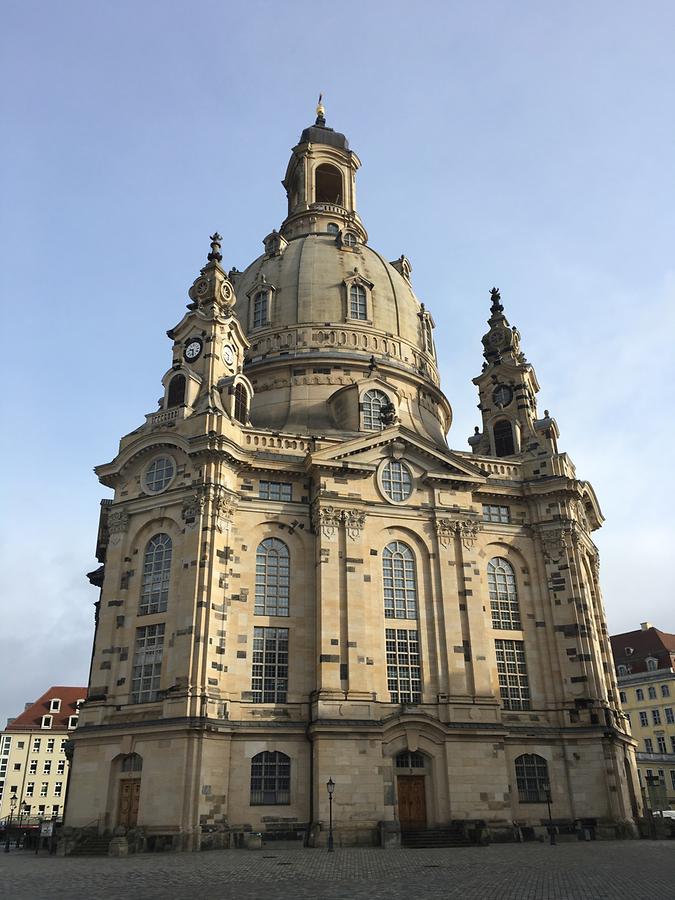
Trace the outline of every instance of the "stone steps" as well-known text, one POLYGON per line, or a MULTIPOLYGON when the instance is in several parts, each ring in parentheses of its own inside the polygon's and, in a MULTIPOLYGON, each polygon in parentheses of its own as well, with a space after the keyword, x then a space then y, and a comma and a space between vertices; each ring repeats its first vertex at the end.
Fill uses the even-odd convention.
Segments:
POLYGON ((107 856, 110 843, 110 837, 100 837, 90 839, 79 844, 75 847, 69 855, 72 856, 107 856))
POLYGON ((403 830, 401 834, 402 846, 406 848, 441 848, 452 847, 473 846, 473 842, 466 836, 464 830, 460 827, 449 826, 445 827, 403 830))

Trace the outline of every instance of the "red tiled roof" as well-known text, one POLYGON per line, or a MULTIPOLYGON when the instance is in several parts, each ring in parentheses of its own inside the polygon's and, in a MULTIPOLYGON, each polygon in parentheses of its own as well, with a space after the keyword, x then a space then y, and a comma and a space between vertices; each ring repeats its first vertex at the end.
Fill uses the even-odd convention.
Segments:
POLYGON ((611 636, 610 639, 615 665, 629 665, 633 673, 647 671, 645 660, 648 656, 657 659, 659 669, 668 669, 673 667, 673 657, 675 653, 675 635, 663 632, 654 627, 650 627, 611 636), (626 648, 632 648, 632 653, 626 653, 626 648))
POLYGON ((31 704, 6 727, 8 731, 41 729, 43 715, 52 715, 52 731, 67 731, 70 716, 77 714, 77 701, 87 697, 87 687, 60 686, 53 686, 35 702, 31 704), (51 699, 61 699, 60 712, 50 712, 51 699))

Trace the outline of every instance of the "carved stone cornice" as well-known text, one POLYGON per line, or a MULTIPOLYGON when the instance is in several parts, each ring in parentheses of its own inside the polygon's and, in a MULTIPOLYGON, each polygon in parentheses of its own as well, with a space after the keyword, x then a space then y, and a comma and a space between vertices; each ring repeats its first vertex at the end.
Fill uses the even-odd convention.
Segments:
POLYGON ((351 540, 355 540, 359 537, 365 522, 365 513, 358 510, 344 510, 342 515, 345 525, 347 535, 351 540))
POLYGON ((110 543, 117 544, 121 539, 121 535, 128 531, 129 523, 129 515, 126 509, 117 509, 108 511, 106 526, 109 537, 110 543))
POLYGON ((482 528, 482 524, 479 520, 470 518, 455 519, 443 518, 439 518, 435 520, 435 527, 439 542, 443 548, 447 548, 454 536, 459 537, 465 549, 469 550, 473 549, 479 533, 482 528))
POLYGON ((344 524, 347 536, 352 540, 357 540, 365 523, 365 512, 353 509, 342 509, 331 506, 315 506, 312 511, 312 525, 315 532, 320 533, 325 537, 330 539, 334 537, 341 524, 344 524))

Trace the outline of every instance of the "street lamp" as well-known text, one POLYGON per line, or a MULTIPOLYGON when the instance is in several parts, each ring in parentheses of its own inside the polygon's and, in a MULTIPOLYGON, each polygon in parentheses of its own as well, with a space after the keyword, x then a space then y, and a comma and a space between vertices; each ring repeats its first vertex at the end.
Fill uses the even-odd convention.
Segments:
POLYGON ((332 813, 333 795, 335 788, 335 784, 331 777, 326 784, 329 800, 329 824, 328 847, 328 852, 333 852, 333 817, 332 813))
POLYGON ((10 853, 10 831, 12 823, 12 819, 18 802, 18 798, 14 792, 10 798, 10 814, 6 823, 6 833, 5 852, 10 853))
POLYGON ((550 782, 546 781, 542 783, 542 788, 545 792, 548 811, 549 826, 548 827, 551 845, 555 845, 556 843, 554 827, 553 825, 551 811, 551 787, 550 782))

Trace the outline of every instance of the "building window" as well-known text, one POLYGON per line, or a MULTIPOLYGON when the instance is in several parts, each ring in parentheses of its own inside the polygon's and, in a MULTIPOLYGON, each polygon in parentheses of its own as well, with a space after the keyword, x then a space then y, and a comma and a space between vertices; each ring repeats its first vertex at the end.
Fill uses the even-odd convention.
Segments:
POLYGON ((65 751, 65 747, 68 739, 64 737, 61 741, 60 746, 60 751, 63 752, 65 751))
POLYGON ((624 705, 627 701, 627 696, 625 692, 624 691, 620 691, 619 693, 620 697, 620 702, 624 705))
POLYGON ((167 399, 167 408, 176 407, 185 404, 186 382, 185 376, 181 374, 177 374, 170 380, 167 399))
POLYGON ((32 759, 29 764, 29 774, 36 774, 37 772, 37 766, 38 762, 36 759, 32 759))
POLYGON ((671 753, 675 754, 675 736, 670 736, 671 746, 671 753))
POLYGON ((669 687, 667 684, 663 684, 662 686, 661 684, 661 691, 662 697, 668 697, 670 696, 670 692, 669 687))
POLYGON ((132 673, 132 703, 139 703, 152 702, 158 699, 161 671, 165 627, 164 623, 136 628, 136 643, 132 673))
POLYGON ((290 759, 286 754, 276 751, 264 751, 253 757, 251 761, 251 782, 250 805, 290 805, 290 759))
POLYGON ((657 739, 658 748, 658 752, 663 753, 667 753, 667 748, 665 736, 658 736, 657 739))
POLYGON ((53 817, 57 817, 59 812, 60 806, 58 805, 53 805, 52 808, 52 815, 53 817))
POLYGON ((239 383, 235 385, 234 394, 234 416, 235 420, 242 424, 246 424, 248 416, 248 394, 243 384, 239 383))
POLYGON ((417 630, 387 628, 385 632, 386 644, 387 679, 391 703, 420 703, 422 686, 419 644, 419 636, 417 630))
POLYGON ((61 704, 61 700, 57 698, 53 698, 50 702, 50 713, 56 713, 60 712, 61 704))
POLYGON ((510 523, 510 511, 509 506, 483 504, 483 521, 487 522, 500 523, 506 524, 510 523))
POLYGON ((27 782, 25 794, 26 797, 33 797, 34 795, 34 785, 35 783, 31 781, 32 782, 27 782))
POLYGON ((359 284, 352 284, 349 289, 350 305, 350 318, 360 320, 367 320, 367 297, 365 288, 359 284))
POLYGON ((514 454, 515 450, 512 425, 507 419, 501 419, 494 423, 493 432, 496 456, 501 457, 514 454))
POLYGON ((62 793, 63 783, 59 781, 56 781, 54 787, 54 796, 57 797, 61 797, 62 793))
POLYGON ((383 425, 382 416, 382 409, 390 404, 389 398, 384 392, 373 389, 365 392, 362 401, 362 414, 363 428, 366 430, 380 430, 383 425))
POLYGON ((660 725, 661 723, 661 719, 660 710, 658 709, 653 709, 652 712, 653 725, 660 725))
POLYGON ((71 730, 75 729, 77 726, 79 717, 76 715, 74 715, 69 717, 68 724, 68 729, 71 730))
POLYGON ((57 764, 57 774, 64 774, 65 772, 65 762, 67 762, 63 759, 60 759, 57 764))
POLYGON ((146 489, 152 493, 158 493, 168 486, 172 479, 174 474, 174 464, 171 458, 167 457, 157 457, 150 465, 146 471, 144 481, 146 489))
POLYGON ((343 245, 349 248, 353 248, 357 242, 356 236, 351 232, 345 232, 343 239, 343 245))
POLYGON ((425 768, 425 760, 422 754, 417 751, 403 751, 396 756, 395 763, 395 768, 425 768))
POLYGON ((664 710, 667 724, 675 724, 675 715, 672 707, 666 707, 664 710))
POLYGON ((672 790, 675 791, 675 770, 670 770, 670 773, 672 790))
POLYGON ((276 628, 254 627, 252 667, 252 691, 254 703, 286 703, 288 684, 288 628, 276 628))
POLYGON ((434 355, 433 337, 431 320, 427 313, 422 319, 422 327, 425 350, 432 356, 434 355))
POLYGON ((414 556, 412 551, 405 543, 394 541, 386 546, 383 552, 383 566, 384 610, 386 618, 417 619, 417 588, 414 556))
POLYGON ((648 724, 648 719, 647 712, 643 711, 640 711, 639 715, 640 723, 641 727, 646 727, 648 724))
POLYGON ((121 771, 125 773, 142 771, 143 765, 142 757, 136 753, 131 753, 123 757, 121 765, 121 771))
POLYGON ((42 782, 41 784, 40 793, 39 797, 46 797, 48 793, 48 782, 42 782))
POLYGON ((650 738, 645 738, 645 749, 647 753, 653 753, 653 740, 650 738))
POLYGON ((648 689, 648 698, 651 699, 656 699, 657 695, 656 692, 656 688, 653 686, 649 686, 648 689))
POLYGON ((488 585, 491 609, 492 625, 494 629, 511 630, 521 630, 522 626, 520 616, 514 571, 507 560, 498 557, 490 560, 487 567, 488 585))
POLYGON ((41 728, 46 729, 51 729, 53 720, 53 717, 50 715, 43 715, 41 722, 41 728))
POLYGON ((47 741, 46 748, 46 752, 51 754, 54 750, 55 744, 55 739, 48 739, 47 741))
POLYGON ((495 645, 500 692, 504 708, 512 710, 523 710, 530 709, 530 694, 523 641, 505 640, 495 640, 495 645))
POLYGON ((549 785, 548 767, 547 762, 543 757, 535 754, 523 754, 515 759, 515 768, 517 784, 519 795, 519 803, 539 803, 546 802, 549 785))
POLYGON ((253 312, 253 327, 258 328, 269 324, 268 318, 269 296, 269 291, 261 291, 255 294, 253 312))
POLYGON ((340 231, 340 226, 335 223, 328 223, 326 231, 330 234, 338 235, 340 231))
POLYGON ((637 690, 636 688, 636 700, 639 701, 643 701, 644 699, 644 693, 643 689, 638 688, 637 690))
POLYGON ((317 202, 341 205, 343 201, 342 188, 342 176, 339 170, 334 166, 324 162, 315 169, 315 201, 317 202))
POLYGON ((658 668, 658 660, 649 656, 646 660, 647 671, 656 671, 658 668))
POLYGON ((51 774, 51 760, 45 760, 43 766, 43 774, 51 774))
POLYGON ((20 771, 21 769, 21 763, 14 763, 13 768, 14 771, 20 771))
POLYGON ((292 501, 292 485, 288 483, 264 481, 262 479, 259 484, 259 499, 278 501, 292 501))
POLYGON ((412 476, 408 467, 400 461, 394 460, 385 464, 381 471, 382 486, 385 494, 391 500, 395 502, 402 502, 412 495, 412 476))
POLYGON ((255 615, 289 616, 289 600, 290 568, 288 547, 281 541, 275 538, 269 538, 262 541, 259 545, 256 552, 256 572, 255 605, 255 615))
POLYGON ((153 614, 166 611, 168 600, 172 554, 172 541, 169 535, 161 533, 152 537, 146 546, 143 567, 142 593, 139 608, 139 615, 153 614))

